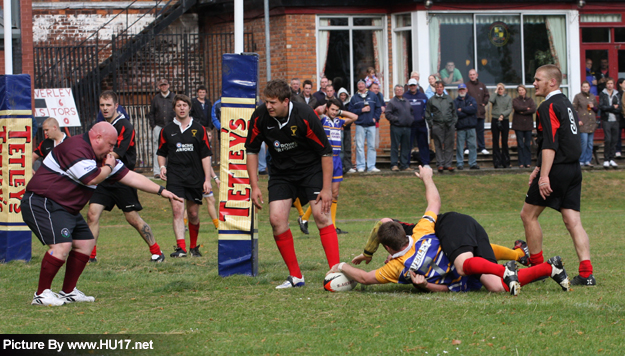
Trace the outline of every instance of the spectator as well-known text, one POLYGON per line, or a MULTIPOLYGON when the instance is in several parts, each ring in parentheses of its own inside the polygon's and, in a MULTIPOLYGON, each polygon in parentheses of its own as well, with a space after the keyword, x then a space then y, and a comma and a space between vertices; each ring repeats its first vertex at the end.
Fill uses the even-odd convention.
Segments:
POLYGON ((361 79, 357 84, 358 92, 354 94, 350 101, 350 112, 354 113, 359 116, 356 122, 356 153, 357 151, 356 163, 358 172, 365 172, 366 168, 369 172, 380 172, 375 166, 376 160, 375 137, 375 131, 376 117, 380 117, 381 111, 377 97, 374 93, 366 89, 365 81, 361 79), (364 152, 365 140, 367 144, 367 156, 365 162, 365 150, 364 152))
MULTIPOLYGON (((622 156, 621 151, 622 153, 622 144, 621 133, 625 128, 625 113, 621 113, 620 118, 616 144, 615 155, 616 158, 620 158, 622 156)), ((617 94, 622 103, 622 99, 625 94, 625 78, 619 78, 617 82, 617 86, 618 94, 617 94)))
POLYGON ((596 113, 598 109, 596 96, 590 92, 591 86, 588 81, 583 81, 581 88, 581 93, 579 93, 574 97, 573 106, 578 115, 579 133, 580 131, 581 144, 582 152, 579 160, 581 165, 589 167, 593 167, 592 162, 594 132, 597 126, 596 113))
POLYGON ((531 152, 530 148, 531 144, 534 118, 533 117, 536 110, 536 105, 533 99, 527 96, 527 91, 524 85, 519 85, 517 88, 518 95, 512 102, 514 112, 513 117, 512 129, 515 130, 518 152, 519 164, 519 168, 531 168, 531 152))
POLYGON ((373 83, 369 88, 375 95, 381 110, 380 114, 375 117, 376 122, 375 127, 376 127, 375 140, 375 149, 377 150, 379 147, 379 140, 380 142, 379 133, 379 128, 380 124, 381 114, 385 112, 386 108, 386 103, 382 94, 380 91, 380 87, 379 84, 373 83))
POLYGON ((597 85, 597 91, 600 95, 606 87, 606 82, 608 77, 610 77, 609 72, 609 64, 608 59, 601 59, 600 64, 600 68, 599 70, 595 72, 595 77, 597 85))
POLYGON ((173 103, 174 93, 169 91, 169 83, 165 78, 158 81, 158 88, 160 92, 153 97, 151 104, 151 108, 148 116, 149 124, 152 130, 153 136, 153 174, 155 179, 160 178, 160 169, 156 152, 159 145, 159 140, 160 132, 164 126, 173 121, 175 114, 173 108, 173 103))
POLYGON ((314 109, 319 105, 317 104, 325 99, 325 88, 327 84, 327 78, 323 88, 324 92, 321 101, 318 100, 316 96, 312 95, 312 81, 306 79, 303 83, 303 90, 301 95, 292 95, 291 100, 294 102, 298 102, 307 104, 310 107, 314 109))
POLYGON ((449 61, 446 65, 445 68, 441 69, 440 74, 441 79, 445 85, 455 85, 459 84, 464 83, 463 78, 459 70, 455 66, 454 62, 449 61))
POLYGON ((601 110, 601 121, 605 136, 604 147, 604 162, 603 167, 607 169, 610 167, 617 168, 618 166, 614 161, 616 141, 618 137, 618 133, 621 110, 622 110, 621 102, 616 90, 614 90, 614 80, 607 76, 605 83, 606 86, 600 94, 599 99, 599 110, 601 110))
MULTIPOLYGON (((428 100, 433 96, 434 96, 436 92, 435 85, 437 79, 436 75, 429 75, 428 80, 429 84, 427 88, 424 92, 428 100)), ((448 95, 448 93, 444 89, 444 94, 448 95)))
POLYGON ((378 78, 377 78, 375 69, 372 67, 368 67, 366 72, 367 76, 365 78, 365 84, 367 88, 370 88, 372 84, 376 84, 379 86, 381 84, 378 78))
POLYGON ((471 69, 468 74, 470 81, 466 83, 468 92, 468 94, 475 99, 478 105, 476 133, 477 143, 477 151, 485 155, 489 154, 485 147, 484 130, 486 107, 489 103, 490 95, 486 85, 478 80, 478 74, 475 69, 471 69))
MULTIPOLYGON (((318 102, 322 102, 324 100, 326 93, 326 88, 329 83, 329 81, 324 75, 320 80, 320 90, 312 94, 318 102)), ((312 81, 311 83, 311 89, 312 87, 312 81)), ((306 83, 306 82, 307 81, 303 82, 306 83)), ((315 108, 314 106, 313 109, 315 108)))
POLYGON ((585 77, 587 82, 588 81, 590 85, 590 93, 597 97, 598 94, 597 89, 597 85, 596 72, 592 69, 593 63, 592 59, 588 58, 586 60, 586 72, 585 77))
MULTIPOLYGON (((419 83, 413 78, 408 81, 409 92, 404 93, 404 98, 411 104, 413 115, 413 122, 411 129, 410 148, 414 147, 415 139, 419 150, 419 156, 421 161, 421 165, 429 167, 430 160, 429 139, 429 134, 427 124, 425 118, 425 110, 428 99, 422 90, 417 89, 419 83)), ((408 161, 410 163, 410 156, 408 161)))
POLYGON ((291 89, 292 95, 300 95, 301 93, 302 92, 300 87, 301 83, 299 79, 297 78, 293 78, 290 83, 290 87, 291 89))
POLYGON ((436 161, 439 173, 446 169, 453 173, 452 161, 454 144, 455 128, 458 118, 453 100, 444 92, 444 83, 440 81, 435 82, 436 94, 427 101, 425 114, 428 125, 431 130, 432 137, 434 140, 436 152, 436 161))
MULTIPOLYGON (((343 126, 342 135, 342 143, 341 156, 343 167, 343 173, 354 173, 357 171, 353 168, 352 161, 352 143, 351 132, 352 122, 343 126)), ((339 100, 343 105, 346 111, 349 111, 350 97, 348 91, 344 88, 340 88, 338 92, 338 96, 339 100)))
MULTIPOLYGON (((336 92, 334 89, 333 85, 328 84, 326 87, 326 96, 325 96, 323 101, 317 103, 317 107, 322 106, 326 106, 329 100, 337 98, 335 96, 336 92)), ((340 106, 340 110, 345 110, 343 106, 342 102, 340 102, 341 108, 340 106)))
MULTIPOLYGON (((410 79, 414 79, 417 83, 418 90, 423 93, 424 91, 424 90, 418 83, 420 79, 420 75, 418 71, 412 71, 409 80, 410 82, 410 79)), ((410 91, 409 84, 405 84, 404 87, 404 93, 408 93, 410 91)))
POLYGON ((458 95, 454 101, 458 117, 456 125, 457 135, 456 150, 457 168, 462 171, 464 165, 463 150, 465 146, 465 141, 468 148, 468 161, 470 168, 474 170, 480 168, 477 164, 477 154, 476 133, 478 104, 474 98, 467 94, 468 90, 466 85, 463 83, 458 85, 458 95))
POLYGON ((496 95, 490 98, 490 102, 492 103, 491 118, 491 125, 493 148, 493 160, 494 168, 510 168, 510 159, 508 145, 508 133, 510 128, 509 121, 509 116, 512 112, 512 100, 505 91, 505 87, 503 83, 497 84, 496 95), (499 139, 501 135, 501 149, 499 145, 499 139))
POLYGON ((410 137, 411 127, 414 120, 411 105, 403 98, 404 90, 401 85, 396 85, 394 89, 394 97, 388 102, 388 109, 385 114, 386 119, 390 122, 391 150, 391 171, 413 171, 409 166, 409 157, 411 148, 410 143, 410 137), (399 157, 399 168, 398 165, 398 155, 399 157), (401 154, 399 149, 401 146, 401 154))
MULTIPOLYGON (((221 99, 218 99, 214 104, 212 107, 211 112, 211 116, 214 127, 218 130, 218 133, 221 129, 221 122, 220 124, 221 116, 221 99)), ((220 135, 218 135, 218 139, 220 139, 220 135)))
POLYGON ((196 93, 197 97, 192 100, 192 109, 190 115, 194 120, 198 120, 201 124, 207 128, 207 130, 212 130, 214 126, 210 112, 212 108, 212 104, 210 100, 207 99, 207 89, 204 85, 197 87, 196 93))

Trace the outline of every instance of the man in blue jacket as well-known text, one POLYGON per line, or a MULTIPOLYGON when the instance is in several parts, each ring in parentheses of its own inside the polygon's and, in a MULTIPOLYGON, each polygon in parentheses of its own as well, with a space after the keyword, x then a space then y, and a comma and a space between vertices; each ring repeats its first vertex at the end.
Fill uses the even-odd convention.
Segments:
POLYGON ((366 89, 364 80, 359 80, 357 84, 358 92, 354 94, 350 102, 350 111, 359 116, 355 123, 356 127, 356 167, 358 172, 365 172, 365 168, 370 172, 380 172, 375 166, 376 160, 375 138, 376 132, 376 121, 375 117, 380 117, 381 113, 381 107, 374 93, 366 89), (365 138, 367 142, 367 158, 365 163, 365 150, 364 152, 365 138))
POLYGON ((458 95, 454 101, 457 112, 458 120, 456 124, 457 136, 456 149, 457 169, 462 171, 464 166, 463 149, 465 146, 465 140, 469 151, 469 155, 468 160, 470 169, 480 169, 476 162, 477 158, 476 125, 477 127, 477 103, 475 99, 467 94, 467 87, 464 83, 458 85, 458 95))
MULTIPOLYGON (((404 97, 411 105, 414 120, 411 127, 410 144, 410 148, 414 147, 415 139, 417 143, 422 166, 429 166, 430 161, 429 138, 428 129, 425 118, 425 108, 428 99, 424 92, 418 89, 419 87, 416 79, 413 78, 408 81, 408 91, 404 93, 404 97)), ((408 159, 408 163, 410 163, 410 159, 408 159)))

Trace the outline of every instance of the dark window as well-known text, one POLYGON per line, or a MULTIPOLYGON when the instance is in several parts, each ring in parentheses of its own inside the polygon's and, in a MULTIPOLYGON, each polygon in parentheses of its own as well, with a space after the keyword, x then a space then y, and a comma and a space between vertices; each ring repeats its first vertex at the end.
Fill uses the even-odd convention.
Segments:
POLYGON ((533 83, 536 69, 542 65, 553 64, 554 60, 550 48, 549 39, 546 24, 543 22, 534 21, 528 22, 527 19, 523 26, 524 30, 524 47, 525 73, 525 83, 529 84, 533 83))
POLYGON ((582 28, 582 42, 587 43, 601 43, 610 42, 610 28, 582 28))
POLYGON ((614 41, 617 42, 625 42, 625 28, 615 28, 614 31, 614 41))
POLYGON ((341 87, 345 87, 348 91, 350 89, 349 83, 350 79, 350 65, 349 61, 350 57, 349 48, 349 30, 340 30, 336 31, 332 31, 329 31, 330 35, 328 43, 328 52, 326 66, 324 72, 327 78, 332 80, 334 88, 337 92, 341 87))
POLYGON ((477 64, 480 81, 484 82, 487 85, 493 85, 502 82, 505 84, 517 84, 521 82, 522 69, 521 52, 521 38, 519 20, 519 16, 477 16, 476 30, 477 46, 477 64))

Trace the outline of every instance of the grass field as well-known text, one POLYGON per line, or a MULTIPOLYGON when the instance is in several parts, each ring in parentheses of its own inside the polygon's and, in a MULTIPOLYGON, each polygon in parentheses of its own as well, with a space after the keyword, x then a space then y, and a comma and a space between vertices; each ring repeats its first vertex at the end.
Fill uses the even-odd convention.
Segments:
MULTIPOLYGON (((99 262, 86 268, 78 284, 79 289, 96 297, 96 302, 52 307, 36 307, 30 305, 37 283, 40 264, 45 248, 33 240, 33 258, 30 263, 12 262, 0 266, 0 316, 0 334, 149 334, 160 355, 300 354, 307 355, 369 354, 468 355, 623 355, 625 351, 625 302, 620 289, 625 276, 623 265, 625 199, 625 171, 585 171, 582 198, 582 221, 590 237, 597 288, 578 287, 566 294, 551 279, 524 286, 519 297, 485 292, 431 294, 418 292, 408 285, 358 286, 350 293, 328 293, 322 289, 323 277, 328 268, 313 222, 308 236, 301 234, 296 222, 297 212, 292 208, 290 220, 299 260, 306 279, 306 288, 276 291, 275 287, 289 275, 272 238, 267 206, 259 213, 259 277, 235 276, 221 279, 217 271, 217 234, 204 208, 200 233, 202 258, 173 259, 168 257, 175 243, 171 226, 171 209, 163 200, 151 195, 140 194, 145 208, 141 214, 151 226, 167 257, 164 263, 156 265, 148 262, 150 255, 146 245, 125 221, 120 211, 104 214, 98 248, 99 262)), ((348 178, 342 184, 337 225, 350 234, 339 236, 341 259, 346 262, 361 252, 371 227, 378 218, 393 217, 406 221, 416 221, 426 209, 422 183, 413 176, 366 176, 348 178)), ((525 238, 519 214, 527 187, 527 174, 469 176, 434 176, 443 200, 443 211, 456 211, 472 215, 484 226, 494 243, 511 246, 515 239, 525 238)), ((558 212, 546 210, 541 219, 545 237, 544 256, 562 255, 571 278, 577 274, 577 256, 558 212)), ((367 271, 382 265, 385 255, 378 251, 367 271)), ((53 290, 58 291, 62 284, 63 268, 53 283, 53 290)))

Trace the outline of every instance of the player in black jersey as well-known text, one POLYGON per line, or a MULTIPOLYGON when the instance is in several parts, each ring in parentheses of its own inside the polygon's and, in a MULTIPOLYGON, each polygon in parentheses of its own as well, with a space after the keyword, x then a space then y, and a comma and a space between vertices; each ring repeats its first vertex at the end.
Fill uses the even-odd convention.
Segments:
MULTIPOLYGON (((164 256, 155 238, 149 225, 138 214, 142 207, 138 199, 137 189, 117 182, 104 182, 97 187, 90 201, 87 220, 89 227, 95 238, 96 242, 99 236, 99 218, 104 210, 111 211, 116 205, 123 213, 128 223, 136 229, 147 244, 152 255, 151 262, 164 262, 164 256)), ((136 162, 136 152, 135 131, 130 119, 117 111, 118 105, 118 96, 112 91, 103 91, 99 98, 99 106, 104 119, 115 127, 118 136, 112 154, 116 159, 120 159, 128 169, 134 170, 136 162)), ((96 246, 94 246, 90 258, 90 262, 97 262, 96 246)))
POLYGON ((529 178, 529 188, 521 214, 530 255, 530 264, 535 265, 543 262, 542 248, 543 234, 538 218, 545 208, 549 207, 559 211, 562 215, 564 223, 572 238, 580 262, 578 275, 570 283, 574 285, 596 285, 590 258, 589 238, 581 223, 580 208, 582 175, 579 160, 581 153, 581 143, 578 133, 578 116, 572 105, 559 89, 562 78, 561 70, 556 65, 545 65, 536 70, 534 85, 537 96, 545 97, 545 101, 537 108, 536 125, 538 133, 538 149, 537 166, 529 178))
POLYGON ((339 254, 337 234, 329 214, 332 201, 331 185, 333 170, 332 149, 319 119, 315 113, 308 105, 290 101, 291 91, 285 80, 276 80, 268 82, 264 91, 265 103, 256 109, 249 122, 248 135, 246 142, 247 166, 252 192, 252 202, 261 210, 263 201, 261 192, 258 185, 258 153, 264 141, 271 155, 270 169, 271 173, 268 185, 270 217, 274 237, 279 250, 289 270, 289 277, 278 289, 304 286, 304 279, 300 270, 294 248, 292 233, 288 225, 289 208, 297 197, 303 206, 310 200, 314 218, 320 232, 320 238, 330 267, 339 262, 339 254))
POLYGON ((65 133, 60 130, 58 122, 55 118, 49 117, 43 122, 42 127, 44 134, 46 138, 40 142, 33 152, 33 156, 32 161, 34 162, 40 158, 45 158, 52 149, 56 146, 63 142, 67 137, 65 133))
MULTIPOLYGON (((192 104, 190 98, 184 95, 176 95, 173 102, 174 110, 176 115, 175 119, 161 130, 158 149, 157 153, 161 179, 167 180, 167 189, 182 198, 186 199, 186 205, 189 225, 190 241, 190 254, 195 257, 201 257, 197 241, 200 224, 198 212, 202 203, 203 193, 208 194, 211 190, 211 151, 205 127, 198 121, 189 116, 192 104)), ((173 228, 177 243, 171 257, 186 257, 187 253, 185 240, 184 203, 172 201, 173 221, 173 228)))

